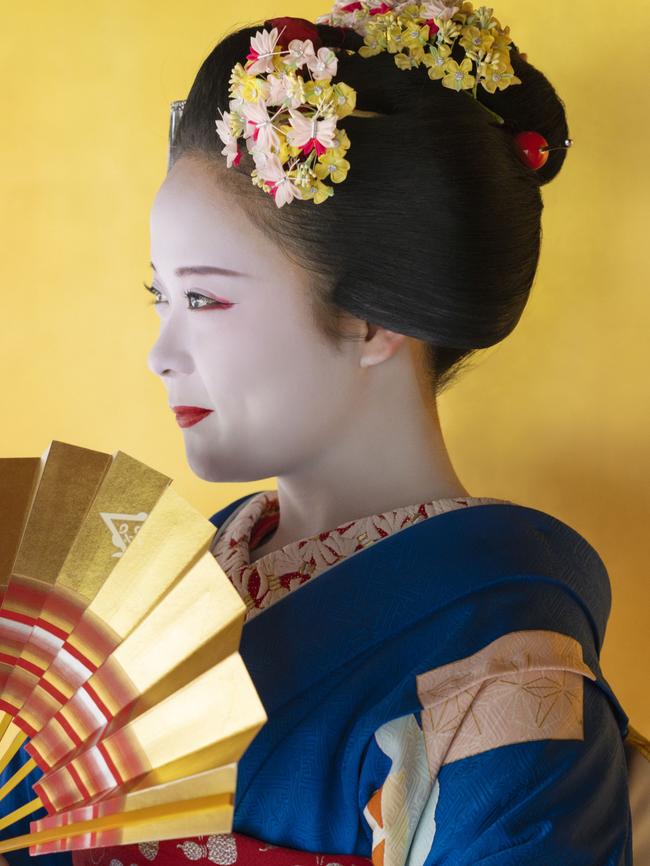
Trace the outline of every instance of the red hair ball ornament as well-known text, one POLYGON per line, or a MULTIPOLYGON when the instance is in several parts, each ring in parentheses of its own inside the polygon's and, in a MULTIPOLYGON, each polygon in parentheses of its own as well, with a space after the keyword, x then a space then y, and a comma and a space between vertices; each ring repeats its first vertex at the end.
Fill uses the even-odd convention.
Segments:
POLYGON ((279 35, 277 44, 281 45, 283 48, 287 48, 290 41, 295 39, 302 40, 311 40, 315 50, 318 50, 322 45, 318 30, 314 23, 306 19, 295 17, 276 17, 265 21, 264 26, 271 29, 274 27, 278 29, 279 35))
POLYGON ((530 168, 537 170, 541 168, 547 161, 549 151, 557 149, 564 149, 570 147, 572 143, 572 139, 566 139, 563 145, 553 147, 549 147, 547 140, 540 133, 533 131, 525 131, 517 133, 514 138, 521 161, 530 168))

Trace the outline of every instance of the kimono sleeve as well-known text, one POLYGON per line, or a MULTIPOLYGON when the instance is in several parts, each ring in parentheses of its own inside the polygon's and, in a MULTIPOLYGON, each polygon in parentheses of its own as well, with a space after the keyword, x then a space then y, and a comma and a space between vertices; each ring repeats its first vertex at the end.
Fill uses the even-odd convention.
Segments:
POLYGON ((391 721, 378 729, 367 755, 368 775, 380 779, 362 811, 372 835, 372 858, 375 866, 572 866, 625 866, 632 863, 630 809, 624 748, 620 729, 606 696, 583 661, 580 643, 554 631, 529 630, 505 634, 472 655, 416 676, 420 712, 391 721))

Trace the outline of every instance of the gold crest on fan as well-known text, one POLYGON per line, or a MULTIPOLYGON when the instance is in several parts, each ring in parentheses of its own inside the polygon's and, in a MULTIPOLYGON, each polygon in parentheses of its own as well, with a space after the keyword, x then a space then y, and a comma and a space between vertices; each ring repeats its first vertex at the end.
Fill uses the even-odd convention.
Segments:
POLYGON ((0 770, 4 769, 22 745, 31 757, 0 789, 0 804, 36 766, 41 770, 32 799, 0 817, 0 830, 44 807, 48 815, 31 822, 31 834, 0 841, 0 853, 28 846, 31 854, 230 832, 232 828, 237 762, 267 719, 266 713, 238 650, 247 608, 209 550, 217 528, 170 488, 171 479, 120 451, 111 455, 53 440, 42 458, 0 458, 0 770))

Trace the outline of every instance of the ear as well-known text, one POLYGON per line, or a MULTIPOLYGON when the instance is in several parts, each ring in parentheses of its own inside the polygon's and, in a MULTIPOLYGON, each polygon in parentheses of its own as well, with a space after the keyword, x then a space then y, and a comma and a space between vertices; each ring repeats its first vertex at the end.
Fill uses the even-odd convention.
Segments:
POLYGON ((389 330, 381 326, 367 323, 367 331, 360 358, 360 366, 365 367, 378 364, 394 355, 399 349, 406 339, 406 335, 389 330))

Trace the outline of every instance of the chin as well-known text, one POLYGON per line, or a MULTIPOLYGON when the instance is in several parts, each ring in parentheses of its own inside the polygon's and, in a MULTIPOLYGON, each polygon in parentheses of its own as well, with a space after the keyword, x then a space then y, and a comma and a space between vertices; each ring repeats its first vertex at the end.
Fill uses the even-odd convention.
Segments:
POLYGON ((187 453, 188 463, 191 469, 196 476, 205 481, 212 482, 220 482, 229 480, 223 471, 223 467, 214 459, 214 455, 206 455, 187 453))
POLYGON ((255 473, 251 467, 242 466, 241 461, 216 454, 214 450, 205 452, 188 448, 186 453, 189 466, 195 475, 206 482, 239 483, 254 482, 264 477, 255 473))
POLYGON ((279 462, 272 460, 259 460, 260 454, 257 460, 251 460, 250 455, 219 453, 213 442, 212 447, 208 446, 200 447, 186 446, 187 461, 193 473, 204 481, 235 483, 239 484, 254 483, 276 477, 272 467, 268 464, 273 463, 277 470, 279 462))

